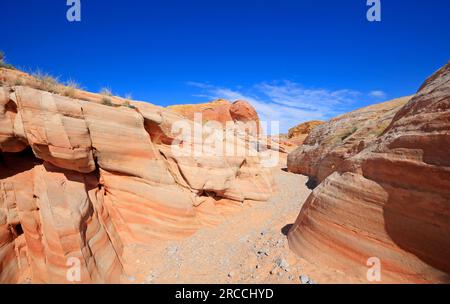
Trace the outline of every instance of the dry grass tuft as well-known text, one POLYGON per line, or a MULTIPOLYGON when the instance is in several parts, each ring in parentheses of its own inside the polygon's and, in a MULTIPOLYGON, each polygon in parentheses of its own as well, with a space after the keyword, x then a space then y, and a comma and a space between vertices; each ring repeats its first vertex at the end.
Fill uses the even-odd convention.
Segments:
POLYGON ((101 89, 99 93, 100 94, 105 96, 109 96, 112 97, 113 95, 112 90, 109 88, 105 87, 101 89))
POLYGON ((80 86, 76 81, 72 80, 68 80, 65 84, 65 86, 62 93, 63 95, 71 98, 75 98, 76 92, 79 88, 80 90, 80 86))
POLYGON ((53 93, 57 93, 59 92, 59 88, 61 85, 58 80, 58 78, 51 75, 48 73, 40 71, 42 70, 38 70, 32 74, 38 82, 38 89, 46 91, 53 93))
POLYGON ((0 68, 12 69, 16 69, 15 68, 13 65, 9 64, 5 61, 5 57, 6 58, 3 52, 1 50, 0 52, 0 68))

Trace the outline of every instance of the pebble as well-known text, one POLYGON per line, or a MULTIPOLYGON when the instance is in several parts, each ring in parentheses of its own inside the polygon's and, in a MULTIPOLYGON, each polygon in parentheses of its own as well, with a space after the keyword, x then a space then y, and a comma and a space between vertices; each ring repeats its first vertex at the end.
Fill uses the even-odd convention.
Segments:
POLYGON ((178 252, 178 246, 174 245, 172 245, 168 247, 167 250, 168 254, 171 255, 172 255, 178 252))
POLYGON ((152 282, 156 277, 157 276, 153 273, 151 273, 146 277, 145 281, 148 283, 152 282))
POLYGON ((269 256, 269 251, 265 248, 258 250, 258 255, 262 255, 269 256))
POLYGON ((300 278, 301 283, 304 284, 308 284, 309 282, 309 277, 305 275, 301 275, 300 278))
POLYGON ((286 271, 289 271, 289 264, 285 259, 279 258, 275 260, 275 262, 277 266, 286 271))

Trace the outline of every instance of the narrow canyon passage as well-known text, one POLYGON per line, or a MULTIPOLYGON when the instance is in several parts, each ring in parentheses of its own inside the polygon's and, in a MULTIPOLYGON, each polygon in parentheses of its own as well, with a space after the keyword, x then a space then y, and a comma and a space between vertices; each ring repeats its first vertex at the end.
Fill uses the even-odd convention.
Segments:
POLYGON ((244 205, 227 216, 224 222, 214 227, 202 229, 191 237, 183 240, 159 243, 154 246, 147 246, 137 245, 127 248, 125 258, 130 268, 127 272, 132 274, 126 279, 131 283, 290 283, 297 284, 306 278, 316 283, 341 282, 347 281, 344 275, 337 272, 312 265, 296 256, 289 248, 286 235, 290 226, 295 220, 305 200, 311 192, 306 185, 308 180, 306 176, 289 173, 284 170, 285 166, 280 166, 273 169, 277 188, 277 192, 269 202, 263 203, 254 203, 250 206, 244 205))

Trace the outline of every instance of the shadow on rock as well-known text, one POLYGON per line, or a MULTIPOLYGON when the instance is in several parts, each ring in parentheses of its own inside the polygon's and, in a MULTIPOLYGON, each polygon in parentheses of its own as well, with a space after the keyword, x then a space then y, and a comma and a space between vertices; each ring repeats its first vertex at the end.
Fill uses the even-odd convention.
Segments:
POLYGON ((312 177, 309 177, 309 178, 305 185, 306 185, 308 189, 313 190, 318 186, 318 184, 316 180, 312 177))
POLYGON ((287 224, 289 225, 285 225, 281 230, 282 234, 285 236, 287 236, 290 230, 293 226, 293 224, 287 224))

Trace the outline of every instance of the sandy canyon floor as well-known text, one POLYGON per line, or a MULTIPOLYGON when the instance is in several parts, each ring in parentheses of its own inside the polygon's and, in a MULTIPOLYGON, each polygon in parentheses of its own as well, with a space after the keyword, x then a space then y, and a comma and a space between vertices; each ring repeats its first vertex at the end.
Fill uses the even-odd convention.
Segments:
POLYGON ((132 265, 130 271, 133 275, 126 278, 129 283, 237 283, 279 283, 283 284, 318 283, 343 283, 351 281, 342 273, 309 263, 295 255, 289 248, 286 234, 301 209, 304 202, 311 192, 307 185, 308 180, 306 176, 294 174, 286 172, 285 164, 273 169, 278 191, 271 200, 265 203, 260 203, 234 208, 222 223, 214 227, 202 229, 191 237, 183 240, 151 244, 144 246, 138 245, 127 248, 125 257, 128 265, 132 265))

